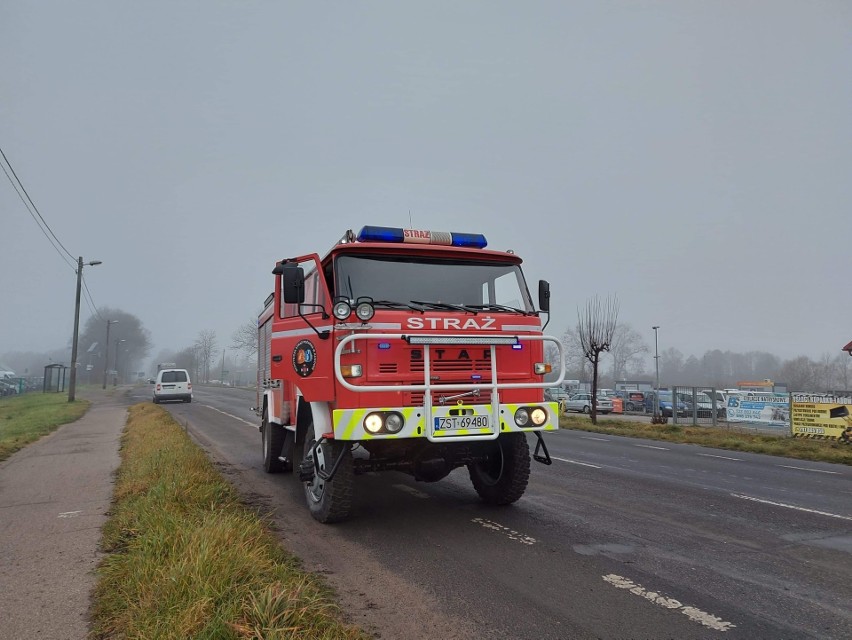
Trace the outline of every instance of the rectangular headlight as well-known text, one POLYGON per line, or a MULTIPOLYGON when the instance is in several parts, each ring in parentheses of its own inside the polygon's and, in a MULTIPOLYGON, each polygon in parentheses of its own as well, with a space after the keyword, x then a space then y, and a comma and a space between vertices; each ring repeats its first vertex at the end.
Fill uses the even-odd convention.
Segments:
POLYGON ((535 374, 541 375, 549 373, 552 371, 552 366, 547 363, 534 363, 534 370, 535 374))
POLYGON ((352 365, 342 365, 340 366, 342 376, 346 378, 356 378, 362 376, 362 365, 358 364, 352 365))

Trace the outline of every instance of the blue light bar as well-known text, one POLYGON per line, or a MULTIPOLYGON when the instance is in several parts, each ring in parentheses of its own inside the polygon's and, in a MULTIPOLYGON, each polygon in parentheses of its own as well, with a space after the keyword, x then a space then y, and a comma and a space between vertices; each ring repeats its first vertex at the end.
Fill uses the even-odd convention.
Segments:
POLYGON ((363 226, 356 239, 361 242, 394 242, 441 245, 472 248, 483 248, 487 247, 487 241, 483 234, 458 233, 454 232, 450 233, 444 232, 373 226, 363 226))

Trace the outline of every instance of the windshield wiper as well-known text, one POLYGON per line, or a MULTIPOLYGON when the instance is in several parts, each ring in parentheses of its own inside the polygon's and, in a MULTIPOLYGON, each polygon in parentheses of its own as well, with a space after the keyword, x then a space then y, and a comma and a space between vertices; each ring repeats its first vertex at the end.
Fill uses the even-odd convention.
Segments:
POLYGON ((479 310, 487 310, 511 312, 520 313, 524 315, 530 315, 530 312, 520 309, 500 304, 492 303, 487 303, 489 304, 466 305, 467 307, 479 310))
POLYGON ((416 306, 412 304, 404 302, 387 300, 373 300, 372 302, 375 307, 381 306, 395 308, 405 308, 417 311, 424 313, 425 309, 421 306, 416 306))
POLYGON ((412 304, 420 305, 435 309, 452 310, 468 312, 475 315, 479 312, 477 309, 463 305, 458 305, 441 302, 437 302, 410 300, 412 304))

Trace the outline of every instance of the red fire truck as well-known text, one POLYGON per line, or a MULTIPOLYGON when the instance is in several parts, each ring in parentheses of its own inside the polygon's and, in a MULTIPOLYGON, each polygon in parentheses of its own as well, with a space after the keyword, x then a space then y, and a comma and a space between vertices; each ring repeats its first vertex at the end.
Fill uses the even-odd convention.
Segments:
POLYGON ((298 473, 312 517, 322 522, 337 522, 351 515, 355 474, 396 469, 428 483, 440 480, 456 468, 466 466, 475 491, 486 504, 509 504, 518 500, 526 489, 530 467, 529 432, 538 440, 532 458, 546 464, 552 463, 540 432, 558 429, 558 405, 544 400, 544 387, 559 387, 564 377, 564 357, 560 340, 543 334, 542 312, 549 314, 550 284, 540 280, 536 310, 520 268, 522 261, 515 253, 487 250, 483 235, 365 226, 356 237, 350 229, 323 258, 314 253, 280 260, 273 269, 275 285, 258 320, 258 394, 256 411, 260 419, 264 471, 298 473), (554 344, 553 357, 558 357, 558 378, 544 382, 552 367, 545 360, 545 343, 554 344))

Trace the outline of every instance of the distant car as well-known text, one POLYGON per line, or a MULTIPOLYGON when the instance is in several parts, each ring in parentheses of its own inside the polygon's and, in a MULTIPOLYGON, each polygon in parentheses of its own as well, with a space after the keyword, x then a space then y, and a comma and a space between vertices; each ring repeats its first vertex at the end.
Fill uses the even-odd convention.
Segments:
POLYGON ((567 399, 570 394, 564 390, 560 388, 545 388, 544 393, 546 401, 551 402, 559 402, 567 399))
POLYGON ((642 411, 644 406, 644 393, 639 391, 634 391, 621 391, 617 392, 619 397, 622 399, 623 405, 625 411, 642 411))
MULTIPOLYGON (((564 403, 565 411, 574 411, 587 414, 591 413, 592 403, 593 398, 591 393, 577 393, 568 397, 564 403)), ((613 411, 613 405, 611 399, 599 396, 596 401, 597 413, 607 414, 613 411)))
POLYGON ((173 400, 187 402, 192 402, 192 386, 187 369, 164 369, 158 372, 153 393, 153 401, 156 405, 161 402, 173 400))
MULTIPOLYGON (((659 390, 659 405, 660 415, 671 417, 676 410, 678 416, 686 416, 691 414, 692 407, 690 403, 686 402, 680 393, 674 401, 672 391, 659 390)), ((644 409, 646 413, 654 413, 654 410, 657 392, 653 391, 644 394, 644 409)))

